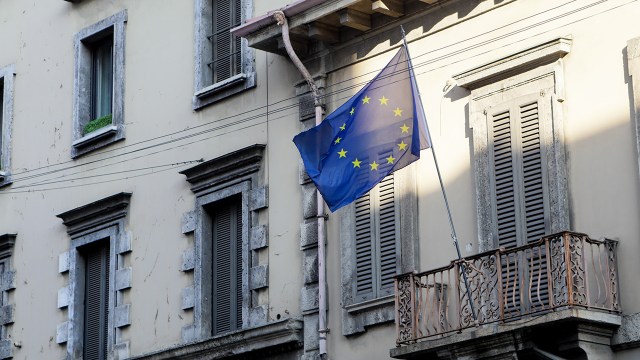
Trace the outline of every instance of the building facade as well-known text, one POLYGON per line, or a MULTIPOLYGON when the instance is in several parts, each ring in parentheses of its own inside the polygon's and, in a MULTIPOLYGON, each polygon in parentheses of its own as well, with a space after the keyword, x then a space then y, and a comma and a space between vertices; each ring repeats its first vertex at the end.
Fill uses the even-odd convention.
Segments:
MULTIPOLYGON (((0 9, 0 359, 375 359, 398 358, 469 359, 634 359, 640 356, 640 285, 636 282, 640 239, 640 32, 633 25, 640 9, 636 1, 420 0, 301 0, 297 1, 205 0, 184 1, 90 0, 34 2, 3 0, 0 9), (369 193, 333 213, 318 205, 315 186, 306 174, 292 138, 347 101, 382 69, 403 44, 404 31, 433 146, 418 161, 388 176, 369 193), (450 210, 463 261, 458 260, 446 208, 450 210)), ((366 104, 392 116, 403 113, 393 100, 409 94, 387 94, 366 104)))

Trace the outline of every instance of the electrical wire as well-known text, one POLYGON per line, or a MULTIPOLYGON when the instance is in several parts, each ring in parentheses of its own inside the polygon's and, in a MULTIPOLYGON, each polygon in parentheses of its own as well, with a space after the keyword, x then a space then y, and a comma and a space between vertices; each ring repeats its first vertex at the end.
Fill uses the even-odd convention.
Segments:
MULTIPOLYGON (((269 116, 275 114, 298 108, 299 104, 295 103, 244 118, 237 119, 238 116, 251 113, 271 106, 296 99, 292 97, 219 119, 193 127, 133 143, 117 148, 98 152, 83 156, 87 158, 97 156, 172 136, 188 131, 216 124, 226 120, 236 118, 237 120, 189 134, 107 157, 31 175, 14 177, 14 183, 48 175, 108 160, 184 140, 237 125, 267 116, 268 121, 263 121, 240 128, 238 130, 265 124, 266 122, 288 117, 297 112, 281 114, 281 116, 268 118, 269 116)), ((416 74, 421 75, 459 62, 468 60, 527 39, 522 39, 464 58, 452 61, 448 58, 462 53, 523 32, 569 15, 577 13, 606 2, 610 0, 600 0, 595 2, 525 27, 493 38, 482 42, 414 65, 414 69, 423 67, 445 59, 449 60, 446 64, 428 69, 416 74)), ((230 133, 228 132, 223 133, 146 154, 136 157, 101 166, 101 168, 140 158, 203 141, 230 133)), ((638 1, 632 0, 625 3, 556 27, 527 37, 537 36, 604 13, 638 1)), ((14 175, 26 174, 66 164, 75 161, 72 160, 55 164, 48 165, 15 173, 14 175)), ((351 85, 332 92, 325 92, 324 98, 342 93, 366 84, 368 81, 351 85)), ((334 87, 365 75, 361 74, 335 83, 326 88, 334 87)), ((414 57, 418 58, 451 46, 442 47, 414 57)), ((351 97, 347 96, 335 98, 330 103, 335 103, 351 97)), ((483 33, 487 34, 515 23, 514 22, 483 33)), ((480 34, 457 42, 461 43, 482 35, 480 34)), ((546 10, 528 17, 531 18, 551 10, 546 10)), ((558 8, 574 1, 573 0, 556 7, 558 8)), ((367 74, 375 73, 380 70, 374 70, 367 74)), ((13 190, 9 190, 1 193, 11 193, 13 190)))

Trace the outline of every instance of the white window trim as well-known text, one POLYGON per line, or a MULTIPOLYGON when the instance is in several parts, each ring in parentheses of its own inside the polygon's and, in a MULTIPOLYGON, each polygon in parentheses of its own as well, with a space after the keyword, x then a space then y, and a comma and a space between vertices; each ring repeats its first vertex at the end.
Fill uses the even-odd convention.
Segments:
POLYGON ((73 134, 73 142, 71 152, 72 158, 76 158, 84 154, 111 144, 124 138, 124 126, 125 56, 125 24, 128 18, 126 9, 81 30, 74 36, 74 52, 75 56, 74 75, 73 134), (106 133, 102 129, 83 136, 83 128, 86 123, 91 120, 91 92, 90 81, 92 76, 91 71, 91 51, 85 44, 101 34, 112 30, 113 36, 113 71, 112 122, 115 131, 109 126, 110 131, 106 133))
MULTIPOLYGON (((249 47, 246 39, 241 39, 241 45, 242 57, 241 64, 242 72, 230 78, 214 84, 209 84, 205 82, 206 76, 208 56, 205 51, 206 47, 208 31, 211 19, 211 0, 195 0, 195 55, 194 53, 195 67, 193 109, 198 110, 208 105, 256 86, 255 57, 255 53, 253 49, 249 47)), ((242 21, 249 19, 253 16, 253 1, 249 0, 242 0, 242 21)))
POLYGON ((1 101, 3 101, 2 112, 3 110, 1 128, 2 137, 0 153, 0 163, 2 164, 0 170, 0 188, 4 186, 8 185, 12 182, 11 177, 11 149, 13 113, 14 84, 15 70, 15 66, 12 64, 0 68, 0 77, 3 81, 3 95, 1 101))

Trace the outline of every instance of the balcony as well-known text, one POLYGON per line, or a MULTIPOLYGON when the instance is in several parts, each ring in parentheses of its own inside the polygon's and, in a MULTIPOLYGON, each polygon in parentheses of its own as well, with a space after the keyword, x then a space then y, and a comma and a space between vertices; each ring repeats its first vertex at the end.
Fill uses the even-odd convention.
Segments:
POLYGON ((600 358, 608 358, 610 338, 614 330, 620 323, 620 310, 617 279, 616 240, 596 241, 584 234, 564 232, 545 237, 538 241, 521 247, 491 251, 451 262, 448 266, 425 272, 400 275, 396 277, 396 313, 397 347, 391 350, 391 356, 397 358, 411 358, 429 356, 433 358, 459 358, 461 350, 470 358, 479 359, 484 357, 483 352, 492 355, 518 353, 519 358, 553 358, 559 354, 567 358, 592 358, 591 353, 600 358), (588 326, 591 338, 586 345, 584 334, 588 326), (461 272, 466 271, 468 289, 461 272))

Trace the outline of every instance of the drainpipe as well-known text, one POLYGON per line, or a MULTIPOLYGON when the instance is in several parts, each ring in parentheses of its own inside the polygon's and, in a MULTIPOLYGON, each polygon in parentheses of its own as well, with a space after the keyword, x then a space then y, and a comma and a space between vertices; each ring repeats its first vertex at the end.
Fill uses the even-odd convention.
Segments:
MULTIPOLYGON (((317 202, 318 236, 318 253, 319 293, 318 297, 319 307, 319 354, 321 359, 326 358, 327 350, 326 351, 327 335, 326 321, 327 309, 326 291, 325 236, 325 226, 326 216, 324 212, 324 201, 319 191, 316 190, 317 202)), ((309 72, 295 53, 291 44, 288 23, 285 14, 281 11, 276 11, 273 15, 278 24, 282 27, 282 36, 286 51, 292 61, 307 82, 313 95, 315 108, 315 124, 318 125, 322 122, 322 110, 317 86, 314 81, 309 72)))

